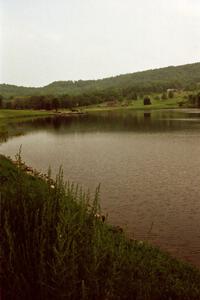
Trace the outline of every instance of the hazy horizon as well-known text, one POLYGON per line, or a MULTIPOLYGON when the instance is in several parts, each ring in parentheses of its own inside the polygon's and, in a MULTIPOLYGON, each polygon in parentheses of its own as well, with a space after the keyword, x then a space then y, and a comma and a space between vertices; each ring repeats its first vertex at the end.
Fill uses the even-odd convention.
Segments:
POLYGON ((77 80, 93 80, 151 69, 195 63, 200 61, 200 2, 196 0, 173 0, 163 1, 155 0, 154 2, 146 0, 84 0, 58 0, 55 4, 54 0, 20 0, 16 1, 8 0, 0 0, 1 5, 0 74, 0 82, 23 86, 44 86, 54 81, 77 80))

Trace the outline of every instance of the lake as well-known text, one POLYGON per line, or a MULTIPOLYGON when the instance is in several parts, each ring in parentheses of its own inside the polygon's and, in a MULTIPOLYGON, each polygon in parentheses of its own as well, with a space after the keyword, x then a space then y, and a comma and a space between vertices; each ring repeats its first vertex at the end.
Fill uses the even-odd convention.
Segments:
POLYGON ((0 153, 14 157, 21 144, 23 157, 27 164, 45 173, 51 165, 53 176, 58 172, 59 166, 63 168, 65 179, 79 183, 85 190, 89 189, 93 193, 96 187, 101 184, 100 194, 103 213, 108 215, 108 221, 113 224, 122 226, 130 237, 142 240, 147 240, 178 257, 190 262, 200 267, 200 110, 169 110, 141 111, 126 110, 122 111, 103 112, 71 117, 59 117, 34 120, 9 126, 11 131, 16 131, 17 136, 11 137, 4 143, 0 144, 0 153))

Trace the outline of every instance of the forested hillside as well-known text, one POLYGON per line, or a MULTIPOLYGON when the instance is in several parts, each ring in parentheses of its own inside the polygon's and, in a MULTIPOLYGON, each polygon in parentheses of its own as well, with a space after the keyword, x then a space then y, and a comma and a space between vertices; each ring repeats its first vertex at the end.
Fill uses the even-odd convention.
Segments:
POLYGON ((105 98, 109 97, 111 101, 113 97, 120 99, 120 97, 134 98, 135 94, 144 93, 162 92, 170 88, 193 90, 200 86, 200 63, 195 63, 179 66, 171 66, 164 68, 128 74, 97 80, 89 80, 85 81, 81 80, 77 81, 56 81, 46 86, 39 88, 17 87, 19 86, 4 84, 0 84, 0 94, 5 98, 9 98, 13 96, 51 95, 88 95, 96 97, 102 97, 102 94, 105 98))

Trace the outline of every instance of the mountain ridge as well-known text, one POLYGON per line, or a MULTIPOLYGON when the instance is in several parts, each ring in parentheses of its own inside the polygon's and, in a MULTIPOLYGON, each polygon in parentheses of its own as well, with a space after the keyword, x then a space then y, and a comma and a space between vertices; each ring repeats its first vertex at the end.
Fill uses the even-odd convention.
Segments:
POLYGON ((195 86, 200 84, 200 61, 195 63, 176 66, 170 66, 162 68, 151 69, 132 73, 122 74, 115 76, 93 80, 79 80, 75 81, 69 80, 66 81, 62 80, 52 82, 42 87, 31 87, 19 86, 11 84, 5 84, 7 83, 0 84, 0 94, 5 97, 16 96, 30 96, 35 94, 40 95, 48 94, 59 95, 63 94, 76 95, 84 93, 91 93, 112 90, 120 91, 124 89, 130 89, 135 92, 160 92, 165 90, 168 88, 178 88, 182 89, 187 88, 195 88, 195 86))

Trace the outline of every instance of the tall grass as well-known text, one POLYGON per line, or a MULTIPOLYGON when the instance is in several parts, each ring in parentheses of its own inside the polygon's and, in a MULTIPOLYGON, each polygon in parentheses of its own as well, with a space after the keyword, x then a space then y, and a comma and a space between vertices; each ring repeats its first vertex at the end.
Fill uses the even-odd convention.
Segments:
POLYGON ((1 283, 2 299, 53 299, 154 299, 181 299, 200 299, 200 272, 191 267, 172 258, 158 249, 136 241, 127 240, 124 234, 100 220, 96 215, 100 214, 99 203, 99 192, 98 188, 93 199, 76 186, 69 183, 64 184, 62 170, 58 174, 53 187, 50 179, 46 182, 38 178, 25 174, 21 169, 16 167, 8 160, 0 155, 1 229, 1 244, 0 248, 1 262, 1 283))

